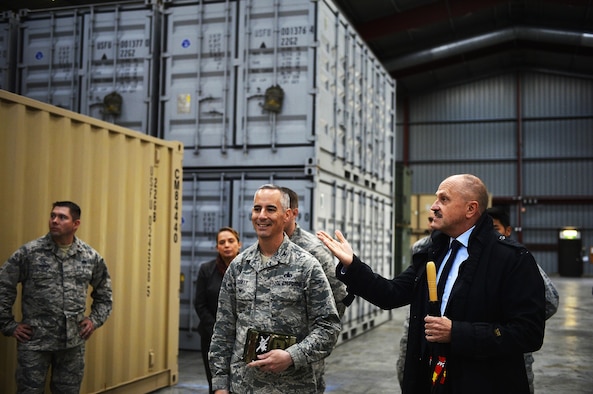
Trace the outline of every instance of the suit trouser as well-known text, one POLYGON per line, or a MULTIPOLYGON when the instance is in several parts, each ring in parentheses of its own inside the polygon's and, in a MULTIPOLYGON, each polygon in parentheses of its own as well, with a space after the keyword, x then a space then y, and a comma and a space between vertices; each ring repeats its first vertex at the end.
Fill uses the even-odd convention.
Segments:
POLYGON ((212 388, 212 375, 209 363, 208 354, 211 341, 211 338, 205 335, 201 334, 201 349, 202 357, 208 382, 209 386, 209 393, 213 393, 212 388))

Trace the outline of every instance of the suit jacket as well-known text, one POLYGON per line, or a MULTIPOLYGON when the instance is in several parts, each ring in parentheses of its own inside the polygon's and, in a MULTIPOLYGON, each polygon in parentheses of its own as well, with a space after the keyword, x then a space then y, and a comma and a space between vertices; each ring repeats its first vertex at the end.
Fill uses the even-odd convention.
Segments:
MULTIPOLYGON (((522 353, 539 350, 543 342, 545 325, 545 307, 544 284, 533 256, 521 245, 498 234, 493 228, 492 221, 488 215, 482 215, 470 236, 468 247, 469 258, 461 264, 458 277, 452 289, 445 315, 452 320, 452 337, 447 358, 447 377, 452 393, 530 393, 522 353)), ((427 261, 436 261, 448 246, 449 236, 434 230, 432 237, 432 246, 413 256, 412 265, 394 279, 386 279, 374 273, 371 268, 356 257, 344 274, 340 263, 335 274, 347 284, 349 292, 356 294, 384 309, 390 309, 410 304, 410 321, 403 387, 403 393, 426 393, 430 391, 430 382, 427 357, 429 346, 424 334, 424 318, 427 314, 428 296, 425 267, 427 261)))
POLYGON ((223 276, 217 268, 216 259, 200 265, 197 281, 194 305, 197 314, 199 318, 198 332, 204 337, 211 338, 216 317, 218 302, 218 296, 222 282, 223 276))

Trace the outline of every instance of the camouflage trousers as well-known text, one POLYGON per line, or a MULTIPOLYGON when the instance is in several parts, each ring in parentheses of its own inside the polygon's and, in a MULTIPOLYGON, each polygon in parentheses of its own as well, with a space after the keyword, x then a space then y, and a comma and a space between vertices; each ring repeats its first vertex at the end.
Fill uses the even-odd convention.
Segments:
POLYGON ((51 365, 51 373, 50 388, 52 393, 71 394, 79 394, 80 388, 84 373, 84 362, 85 346, 83 345, 72 348, 54 351, 31 351, 20 345, 17 354, 17 368, 16 373, 17 393, 29 394, 36 393, 44 393, 46 382, 46 378, 48 371, 51 365))
POLYGON ((524 356, 525 366, 529 384, 530 392, 532 394, 534 393, 534 375, 533 368, 534 358, 532 353, 525 353, 524 356))

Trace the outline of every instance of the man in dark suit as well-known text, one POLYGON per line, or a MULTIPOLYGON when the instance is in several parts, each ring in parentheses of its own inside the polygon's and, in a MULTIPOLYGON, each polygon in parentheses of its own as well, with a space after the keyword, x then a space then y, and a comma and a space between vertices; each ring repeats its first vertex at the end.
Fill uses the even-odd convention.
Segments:
POLYGON ((336 231, 337 241, 323 231, 317 235, 340 260, 336 273, 339 279, 346 283, 349 291, 386 310, 410 304, 410 321, 407 351, 404 370, 403 393, 530 393, 522 353, 539 350, 543 342, 545 323, 545 301, 543 281, 534 258, 522 245, 499 236, 486 212, 488 201, 488 191, 480 179, 470 174, 450 176, 441 183, 436 193, 436 200, 430 208, 434 212, 432 244, 425 252, 414 255, 411 267, 393 279, 386 279, 375 273, 356 256, 341 232, 336 231), (428 261, 447 262, 454 243, 460 244, 455 257, 451 259, 450 272, 442 274, 447 264, 439 264, 437 282, 441 274, 444 287, 441 303, 441 316, 428 316, 428 290, 425 267, 428 261))

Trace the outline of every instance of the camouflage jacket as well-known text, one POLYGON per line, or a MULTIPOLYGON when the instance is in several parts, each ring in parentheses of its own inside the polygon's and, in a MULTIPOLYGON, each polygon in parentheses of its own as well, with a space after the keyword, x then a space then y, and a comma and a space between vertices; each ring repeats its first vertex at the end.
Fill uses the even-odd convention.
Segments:
POLYGON ((0 331, 7 336, 11 336, 18 324, 11 312, 17 296, 17 284, 22 283, 22 322, 30 325, 33 329, 32 340, 20 345, 32 350, 41 350, 45 351, 69 348, 83 344, 84 340, 79 335, 79 324, 85 316, 87 293, 89 284, 94 288, 91 294, 93 300, 89 317, 94 325, 95 329, 103 325, 112 310, 112 292, 110 276, 103 258, 91 247, 76 237, 66 256, 48 234, 21 246, 0 268, 0 331))
POLYGON ((233 260, 224 277, 219 297, 217 316, 209 356, 213 377, 212 390, 225 389, 235 393, 316 393, 314 363, 329 355, 337 340, 341 326, 328 281, 318 261, 310 254, 289 240, 286 234, 283 242, 274 256, 264 264, 257 243, 248 248, 233 260), (242 358, 248 328, 297 336, 297 343, 286 349, 292 358, 294 364, 282 373, 276 374, 261 371, 257 368, 248 368, 242 358))
POLYGON ((342 317, 345 311, 346 307, 343 301, 347 294, 346 285, 336 278, 335 273, 336 263, 333 255, 315 235, 300 228, 297 224, 293 233, 290 237, 290 240, 310 253, 319 261, 324 271, 329 282, 338 311, 339 316, 342 317))

